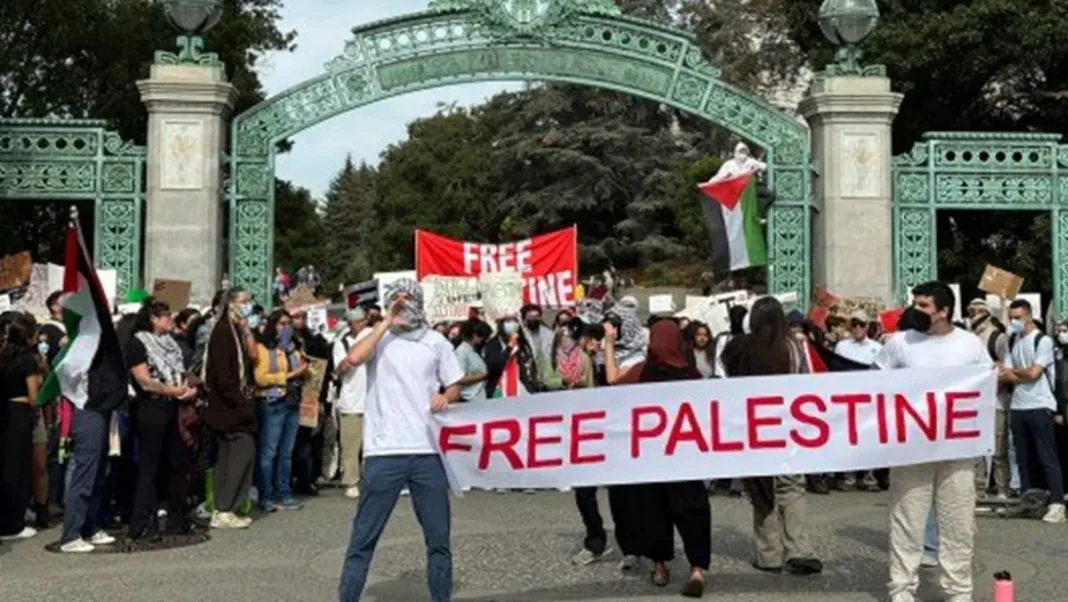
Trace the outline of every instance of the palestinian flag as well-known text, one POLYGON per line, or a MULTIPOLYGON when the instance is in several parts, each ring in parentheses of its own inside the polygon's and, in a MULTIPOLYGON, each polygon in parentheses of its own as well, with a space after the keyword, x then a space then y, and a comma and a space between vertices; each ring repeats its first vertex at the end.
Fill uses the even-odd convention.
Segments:
POLYGON ((515 397, 521 396, 529 394, 520 380, 520 368, 518 358, 518 351, 513 349, 502 374, 495 388, 493 398, 515 397))
POLYGON ((747 173, 723 180, 699 185, 699 189, 707 198, 702 205, 713 248, 713 263, 719 273, 738 270, 750 267, 767 265, 767 253, 763 229, 760 219, 757 185, 755 174, 747 173))
POLYGON ((807 339, 803 343, 809 363, 811 373, 870 370, 871 367, 848 359, 823 346, 811 344, 807 339))
POLYGON ((126 369, 114 327, 109 314, 109 305, 78 226, 72 221, 67 230, 63 292, 63 320, 69 341, 56 357, 52 368, 37 398, 39 406, 64 397, 79 409, 110 410, 121 404, 127 393, 126 369))

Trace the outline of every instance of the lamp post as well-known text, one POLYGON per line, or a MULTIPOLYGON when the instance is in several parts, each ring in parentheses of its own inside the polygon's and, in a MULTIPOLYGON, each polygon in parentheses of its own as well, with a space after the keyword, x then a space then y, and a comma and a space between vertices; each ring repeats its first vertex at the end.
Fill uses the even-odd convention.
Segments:
POLYGON ((872 32, 880 16, 875 0, 824 0, 818 12, 818 21, 822 31, 829 41, 839 47, 836 52, 834 62, 827 66, 826 73, 833 76, 868 76, 885 75, 885 67, 878 65, 864 67, 859 63, 863 53, 857 46, 872 32))
POLYGON ((182 33, 177 39, 178 53, 157 50, 154 62, 162 64, 194 64, 208 66, 221 65, 216 53, 203 53, 204 43, 203 35, 217 24, 222 15, 222 0, 165 0, 163 4, 166 16, 173 26, 182 33))

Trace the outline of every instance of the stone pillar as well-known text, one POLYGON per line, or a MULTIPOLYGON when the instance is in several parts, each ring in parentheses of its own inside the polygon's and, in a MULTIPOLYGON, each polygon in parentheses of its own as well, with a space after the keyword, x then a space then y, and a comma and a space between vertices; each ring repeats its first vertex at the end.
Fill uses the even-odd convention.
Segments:
POLYGON ((891 177, 891 126, 904 96, 890 91, 890 82, 886 77, 820 76, 814 81, 809 94, 801 103, 799 109, 812 128, 812 156, 820 171, 813 188, 818 211, 813 224, 813 284, 826 286, 838 295, 876 297, 892 302, 894 294, 894 275, 893 223, 891 177))
POLYGON ((184 280, 192 282, 191 300, 193 304, 206 305, 219 286, 224 269, 223 232, 224 222, 221 174, 227 119, 236 99, 236 89, 227 82, 222 65, 168 64, 152 64, 150 79, 137 82, 149 114, 148 128, 144 283, 149 290, 156 279, 184 280))

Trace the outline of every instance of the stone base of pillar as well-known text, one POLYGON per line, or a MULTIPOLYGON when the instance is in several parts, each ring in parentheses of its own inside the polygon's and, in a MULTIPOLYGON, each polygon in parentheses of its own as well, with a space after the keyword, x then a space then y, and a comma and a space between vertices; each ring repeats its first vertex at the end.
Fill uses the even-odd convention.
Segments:
POLYGON ((812 128, 813 157, 820 169, 814 188, 818 210, 813 226, 813 282, 827 286, 838 295, 874 297, 893 302, 893 224, 891 178, 891 125, 904 96, 890 91, 890 81, 883 77, 818 77, 799 108, 812 128))
POLYGON ((138 86, 149 113, 148 133, 144 278, 147 288, 157 279, 186 280, 192 283, 191 302, 197 305, 207 305, 220 284, 224 267, 222 165, 227 118, 236 98, 236 89, 226 81, 223 69, 219 66, 157 64, 152 66, 150 79, 138 82, 138 86))

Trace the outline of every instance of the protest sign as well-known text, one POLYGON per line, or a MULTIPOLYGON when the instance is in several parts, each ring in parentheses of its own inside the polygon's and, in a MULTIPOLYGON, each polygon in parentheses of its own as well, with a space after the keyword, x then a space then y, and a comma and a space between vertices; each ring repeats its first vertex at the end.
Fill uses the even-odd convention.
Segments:
POLYGON ((0 312, 7 311, 12 308, 12 304, 10 295, 6 294, 0 294, 0 312))
POLYGON ((32 268, 33 264, 30 252, 25 251, 20 253, 0 257, 0 290, 4 290, 24 286, 31 277, 32 268))
POLYGON ((436 276, 426 278, 422 283, 424 294, 424 306, 427 320, 432 323, 463 320, 467 319, 470 307, 479 302, 479 279, 467 277, 444 277, 436 276))
POLYGON ((314 334, 325 334, 328 324, 328 308, 324 305, 317 306, 309 307, 306 312, 306 325, 310 332, 314 334))
POLYGON ((675 311, 675 306, 673 296, 669 294, 665 295, 653 295, 648 298, 649 306, 649 314, 669 314, 675 311))
POLYGON ((601 389, 539 394, 537 403, 473 402, 432 415, 433 434, 453 488, 550 488, 716 479, 791 474, 834 473, 986 456, 993 452, 996 372, 980 365, 947 368, 852 372, 676 382, 615 387, 607 398, 601 389))
POLYGON ((17 305, 18 309, 36 315, 48 315, 46 306, 47 298, 53 290, 62 290, 62 281, 55 289, 49 281, 49 266, 45 264, 32 264, 29 284, 17 305))
POLYGON ((1016 297, 1020 291, 1024 282, 1023 278, 1013 273, 991 265, 987 265, 977 287, 981 290, 997 297, 1001 297, 1007 299, 1012 299, 1016 297))
POLYGON ((190 298, 192 282, 183 280, 155 279, 153 286, 153 296, 157 299, 164 302, 168 305, 172 312, 178 312, 184 309, 188 306, 190 298))
POLYGON ((485 272, 518 272, 524 280, 524 302, 550 308, 569 307, 575 305, 575 288, 578 283, 577 246, 577 227, 574 227, 516 242, 500 244, 484 244, 454 240, 421 230, 416 230, 416 269, 420 282, 429 276, 476 277, 485 272))
POLYGON ((505 316, 518 314, 523 305, 523 294, 524 285, 522 277, 518 272, 488 272, 480 274, 479 283, 483 310, 488 319, 495 321, 505 316))

